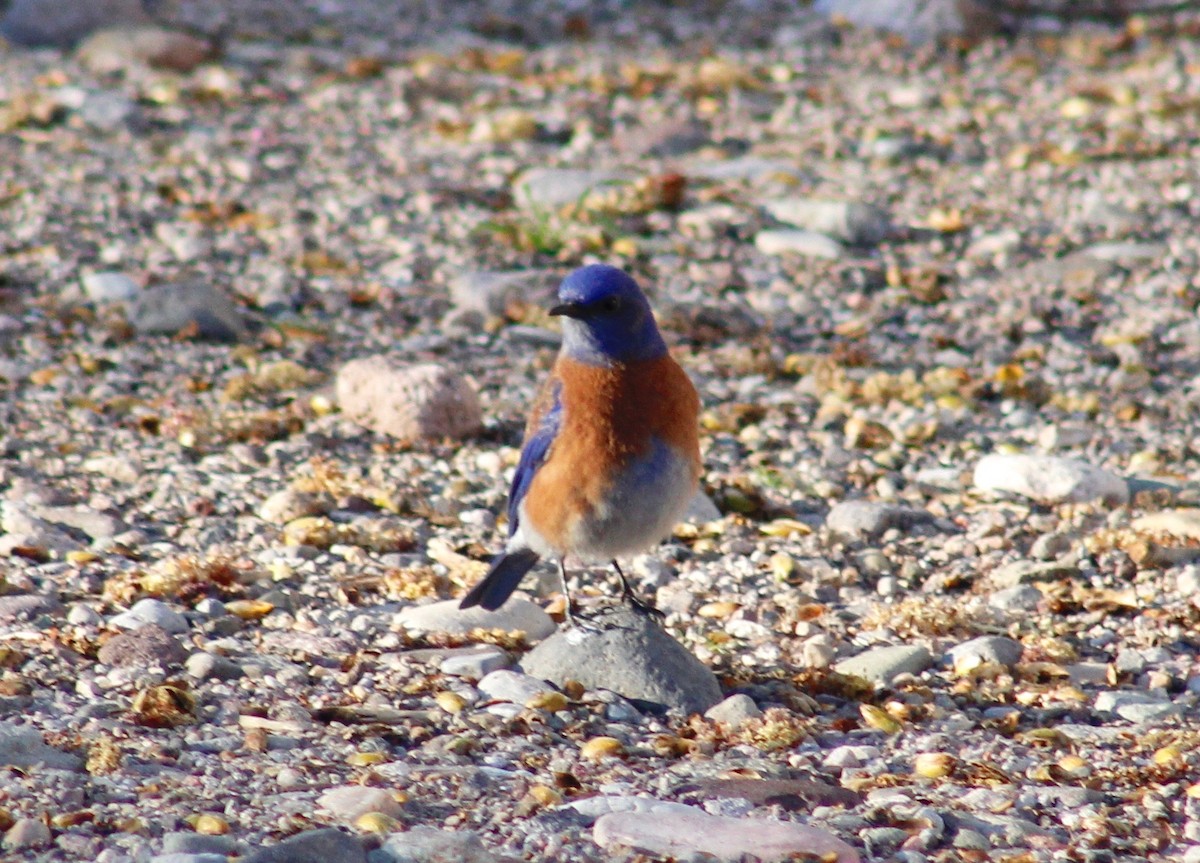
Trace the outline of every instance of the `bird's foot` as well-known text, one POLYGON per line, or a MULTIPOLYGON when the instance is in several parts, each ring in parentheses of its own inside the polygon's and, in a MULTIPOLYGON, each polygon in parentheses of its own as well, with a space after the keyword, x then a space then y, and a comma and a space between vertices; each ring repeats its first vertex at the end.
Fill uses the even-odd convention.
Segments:
POLYGON ((604 629, 594 621, 594 615, 574 608, 572 602, 568 601, 565 605, 564 616, 567 623, 570 628, 589 633, 595 633, 600 632, 604 629))
POLYGON ((621 599, 626 602, 637 612, 650 617, 654 618, 660 622, 665 621, 666 614, 652 603, 642 599, 631 589, 622 592, 621 599))

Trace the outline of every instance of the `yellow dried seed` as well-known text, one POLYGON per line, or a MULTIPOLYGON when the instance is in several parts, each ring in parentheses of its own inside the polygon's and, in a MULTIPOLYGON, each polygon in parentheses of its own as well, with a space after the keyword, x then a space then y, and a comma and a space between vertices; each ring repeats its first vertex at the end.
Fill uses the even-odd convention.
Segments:
POLYGON ((193 829, 198 833, 206 835, 226 835, 230 830, 230 826, 226 820, 218 815, 210 813, 204 813, 195 817, 192 823, 193 829))
POLYGON ((294 573, 293 567, 284 560, 271 561, 267 568, 271 576, 274 581, 283 581, 292 577, 294 573))
POLYGON ((795 570, 795 561, 790 555, 781 552, 772 555, 769 561, 769 566, 773 577, 779 581, 786 581, 792 575, 795 570))
POLYGON ((623 237, 613 241, 610 248, 613 254, 628 258, 636 257, 638 253, 638 244, 633 238, 623 237))
POLYGON ((397 820, 381 812, 374 811, 361 814, 354 822, 355 828, 368 833, 390 833, 398 831, 401 826, 397 820))
POLYGON ((448 691, 443 691, 437 693, 434 697, 436 703, 445 711, 452 714, 456 714, 462 711, 466 707, 467 703, 465 699, 460 695, 456 693, 448 691))
POLYGON ((1073 754, 1069 754, 1062 757, 1058 762, 1058 767, 1071 777, 1084 777, 1090 774, 1092 770, 1090 763, 1078 755, 1073 754))
POLYGON ((568 703, 567 697, 560 692, 554 691, 539 692, 533 696, 523 705, 528 708, 545 710, 551 712, 557 712, 566 708, 568 703))
POLYGON ((798 520, 787 518, 780 518, 763 525, 760 529, 763 534, 768 536, 786 538, 794 535, 801 536, 812 534, 812 530, 810 526, 798 520))
POLYGON ((352 766, 361 767, 377 765, 389 761, 389 757, 384 753, 371 751, 353 752, 347 759, 347 763, 352 766))
POLYGON ((1188 787, 1185 791, 1185 796, 1194 799, 1200 799, 1200 781, 1188 787))
POLYGON ((544 807, 556 806, 562 803, 563 797, 556 789, 546 785, 539 784, 529 788, 529 796, 536 800, 538 804, 544 807))
POLYGON ((275 606, 269 602, 258 600, 231 600, 225 604, 225 609, 231 614, 244 620, 258 620, 264 617, 274 610, 275 606))
POLYGON ((620 740, 612 737, 602 736, 591 739, 582 744, 580 751, 581 756, 590 760, 599 760, 624 754, 624 747, 620 740))
POLYGON ((62 368, 52 366, 36 370, 30 373, 29 378, 32 383, 38 386, 44 386, 49 384, 63 372, 62 368))
POLYGON ((1160 765, 1167 765, 1178 761, 1183 758, 1183 753, 1181 749, 1174 745, 1167 745, 1159 749, 1154 752, 1152 758, 1155 764, 1160 765))
POLYGON ((957 763, 957 759, 953 756, 946 753, 932 752, 930 753, 920 753, 914 757, 913 770, 917 775, 927 778, 935 779, 944 777, 950 774, 957 763))
POLYGON ((862 704, 859 709, 864 721, 868 726, 881 731, 889 735, 899 733, 903 726, 885 710, 874 705, 862 704))
POLYGON ((1067 119, 1078 119, 1086 116, 1091 113, 1094 104, 1089 100, 1083 97, 1076 96, 1066 99, 1060 106, 1060 112, 1061 116, 1067 119))
POLYGON ((702 605, 697 611, 698 615, 705 618, 722 619, 727 618, 735 612, 740 606, 739 604, 731 601, 714 601, 702 605))
POLYGON ((67 562, 77 566, 83 565, 89 563, 94 562, 100 559, 100 555, 90 551, 84 550, 74 550, 69 552, 64 556, 67 562))

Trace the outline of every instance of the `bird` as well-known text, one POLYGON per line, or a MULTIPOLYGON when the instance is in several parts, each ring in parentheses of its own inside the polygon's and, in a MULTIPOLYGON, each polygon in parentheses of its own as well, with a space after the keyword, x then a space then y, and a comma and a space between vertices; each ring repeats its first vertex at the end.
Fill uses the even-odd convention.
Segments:
POLYGON ((534 403, 508 499, 508 537, 503 551, 491 561, 487 574, 461 599, 460 608, 499 609, 541 558, 557 559, 569 623, 576 626, 567 579, 568 558, 590 565, 610 560, 621 582, 622 598, 640 611, 658 612, 637 597, 616 559, 648 550, 672 532, 698 488, 701 471, 698 420, 700 399, 689 377, 670 354, 645 295, 633 277, 617 267, 595 263, 575 270, 561 282, 550 315, 562 318, 562 344, 555 362, 534 403))

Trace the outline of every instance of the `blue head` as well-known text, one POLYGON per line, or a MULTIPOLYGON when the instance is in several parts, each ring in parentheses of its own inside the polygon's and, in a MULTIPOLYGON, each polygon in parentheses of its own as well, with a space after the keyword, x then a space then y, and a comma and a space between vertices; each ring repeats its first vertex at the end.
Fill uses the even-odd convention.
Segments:
POLYGON ((590 265, 573 271, 561 284, 558 291, 559 304, 550 310, 550 314, 563 317, 563 353, 573 359, 593 365, 609 366, 615 363, 651 359, 664 355, 668 351, 657 327, 647 299, 633 278, 618 268, 605 265, 590 265))

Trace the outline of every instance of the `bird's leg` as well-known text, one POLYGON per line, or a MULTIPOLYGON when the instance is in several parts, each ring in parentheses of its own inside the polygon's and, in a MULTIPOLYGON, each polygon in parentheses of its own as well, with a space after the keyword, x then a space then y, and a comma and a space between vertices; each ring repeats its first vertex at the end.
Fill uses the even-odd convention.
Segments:
POLYGON ((573 604, 568 584, 568 578, 565 566, 565 556, 559 559, 559 571, 563 594, 565 598, 565 617, 569 625, 574 628, 581 628, 580 623, 576 619, 573 612, 573 604))
POLYGON ((641 599, 634 590, 616 560, 614 558, 611 562, 620 579, 622 590, 622 600, 629 602, 634 609, 644 614, 657 617, 661 619, 665 617, 664 613, 652 604, 641 599))

